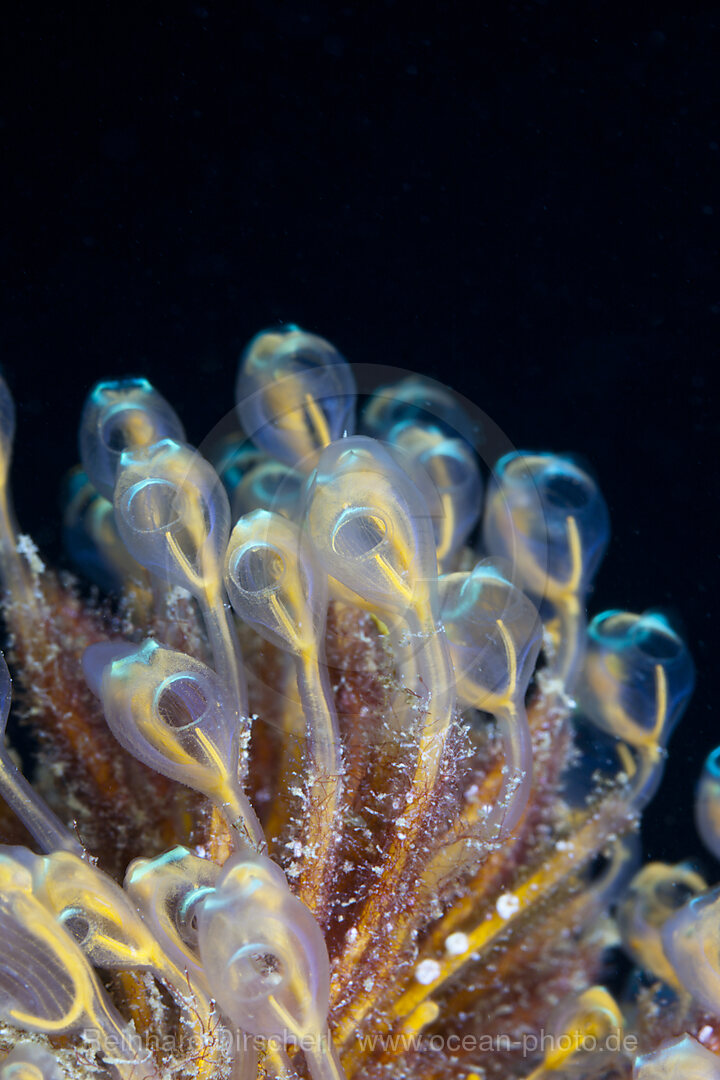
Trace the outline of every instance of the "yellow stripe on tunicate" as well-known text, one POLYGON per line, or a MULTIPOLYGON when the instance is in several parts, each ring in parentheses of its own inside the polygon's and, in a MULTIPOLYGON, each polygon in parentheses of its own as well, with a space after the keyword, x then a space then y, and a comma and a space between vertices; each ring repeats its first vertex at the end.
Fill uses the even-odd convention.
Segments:
POLYGON ((331 437, 325 416, 314 398, 308 392, 305 396, 306 407, 320 445, 324 449, 331 441, 331 437))
POLYGON ((655 666, 655 683, 657 704, 656 707, 656 719, 654 727, 651 733, 652 741, 657 741, 661 734, 667 717, 668 697, 667 678, 664 668, 659 664, 655 666))
POLYGON ((517 681, 517 657, 516 650, 511 637, 502 619, 497 619, 496 623, 502 638, 508 664, 508 688, 505 696, 508 700, 513 696, 517 681))
POLYGON ((571 561, 571 571, 564 589, 570 593, 577 593, 581 582, 583 564, 582 553, 582 545, 576 520, 572 515, 567 518, 567 529, 571 561))
POLYGON ((381 636, 385 636, 389 635, 390 631, 388 627, 373 611, 369 613, 371 619, 381 636))

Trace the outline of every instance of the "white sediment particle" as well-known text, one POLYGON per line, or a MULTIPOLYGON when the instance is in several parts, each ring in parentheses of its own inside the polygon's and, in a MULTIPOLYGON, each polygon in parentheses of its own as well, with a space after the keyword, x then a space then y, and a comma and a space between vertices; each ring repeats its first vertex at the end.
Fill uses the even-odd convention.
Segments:
POLYGON ((45 571, 45 565, 38 553, 38 550, 33 540, 25 534, 21 534, 18 538, 17 543, 17 553, 25 558, 33 574, 38 575, 45 571))
POLYGON ((167 594, 167 601, 168 605, 176 609, 177 605, 190 602, 192 598, 191 592, 187 589, 178 585, 176 585, 169 588, 167 594))
POLYGON ((469 940, 466 934, 459 932, 454 932, 445 941, 445 949, 449 956, 459 956, 463 954, 467 951, 469 944, 469 940))
POLYGON ((547 658, 552 660, 556 654, 555 639, 546 626, 543 626, 543 649, 547 658))
POLYGON ((575 708, 576 702, 566 692, 563 680, 544 669, 536 674, 536 681, 543 698, 548 702, 556 701, 557 705, 551 712, 556 713, 565 709, 571 710, 575 708))
POLYGON ((504 893, 498 899, 496 903, 496 909, 499 916, 503 919, 508 919, 518 912, 520 905, 519 897, 512 893, 504 893))
POLYGON ((425 959, 418 964, 415 969, 414 975, 417 982, 425 986, 429 985, 437 979, 441 973, 441 969, 440 965, 436 960, 430 959, 425 959))
POLYGON ((374 978, 369 977, 364 980, 363 986, 366 992, 371 992, 374 986, 374 978))

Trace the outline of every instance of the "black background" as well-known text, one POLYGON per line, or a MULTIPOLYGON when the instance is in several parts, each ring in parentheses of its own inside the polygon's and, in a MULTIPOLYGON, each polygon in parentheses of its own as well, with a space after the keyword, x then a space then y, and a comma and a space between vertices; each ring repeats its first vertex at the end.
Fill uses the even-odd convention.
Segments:
POLYGON ((687 15, 597 3, 451 4, 241 2, 206 4, 22 6, 3 16, 4 88, 0 110, 3 208, 0 356, 19 408, 14 490, 19 517, 48 553, 57 554, 57 492, 63 471, 77 459, 76 427, 84 396, 95 379, 125 372, 144 373, 175 403, 195 443, 231 408, 237 354, 254 331, 282 319, 329 336, 350 360, 420 370, 452 385, 491 416, 516 446, 580 451, 592 462, 610 505, 614 537, 592 600, 592 608, 665 606, 681 616, 700 670, 696 698, 672 743, 667 782, 653 807, 645 834, 651 856, 675 859, 701 851, 690 821, 693 785, 706 751, 720 740, 715 703, 717 652, 718 516, 716 371, 720 320, 718 261, 720 122, 718 6, 687 15))

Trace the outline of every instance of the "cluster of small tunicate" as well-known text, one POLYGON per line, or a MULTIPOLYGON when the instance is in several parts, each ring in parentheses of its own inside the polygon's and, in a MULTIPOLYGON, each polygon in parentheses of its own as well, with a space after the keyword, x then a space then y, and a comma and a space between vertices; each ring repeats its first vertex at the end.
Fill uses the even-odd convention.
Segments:
MULTIPOLYGON (((534 766, 525 697, 543 648, 543 685, 566 698, 576 695, 582 717, 618 743, 629 803, 639 808, 651 796, 660 776, 665 744, 693 688, 692 662, 681 639, 662 615, 609 611, 585 624, 586 599, 608 539, 608 511, 595 480, 568 455, 511 452, 495 463, 486 493, 467 418, 447 390, 416 375, 376 392, 358 418, 352 369, 329 342, 293 327, 259 334, 243 353, 237 387, 241 434, 224 442, 213 465, 185 442, 184 428, 170 405, 143 379, 99 383, 85 404, 80 435, 81 468, 68 484, 64 534, 77 563, 103 587, 117 590, 131 581, 161 592, 180 586, 196 600, 205 629, 212 665, 151 640, 92 645, 83 656, 85 674, 118 741, 143 763, 205 795, 225 817, 235 850, 223 867, 183 847, 130 865, 122 887, 94 866, 78 840, 41 801, 4 751, 0 760, 0 789, 44 853, 9 847, 0 852, 0 915, 5 955, 0 976, 0 1015, 22 1030, 52 1034, 94 1030, 107 1059, 128 1076, 142 1059, 144 1076, 157 1070, 102 989, 92 968, 146 970, 161 982, 183 1010, 209 1021, 215 1001, 228 1028, 302 1045, 313 1080, 342 1075, 327 1025, 330 980, 328 955, 315 912, 328 897, 343 805, 343 748, 325 661, 326 618, 330 599, 355 605, 380 619, 397 658, 399 679, 421 705, 396 709, 395 722, 412 730, 417 749, 413 783, 418 790, 433 790, 452 726, 463 712, 476 709, 494 716, 505 756, 503 791, 482 822, 484 841, 496 845, 516 827, 528 801, 534 766), (249 703, 235 618, 293 657, 306 729, 308 829, 299 887, 267 855, 266 838, 246 791, 249 703)), ((714 931, 715 900, 706 897, 670 914, 642 904, 659 879, 639 879, 621 918, 633 956, 662 979, 679 982, 709 1010, 720 1000, 720 963, 703 948, 714 931)), ((2 487, 5 492, 14 424, 12 402, 2 386, 2 487)), ((700 806, 705 831, 717 838, 717 796, 704 779, 700 806)), ((704 1061, 708 1053, 687 1044, 663 1050, 667 1060, 704 1061)), ((405 815, 403 840, 410 844, 423 825, 405 815)), ((53 1069, 29 1055, 27 1068, 50 1078, 53 1069)), ((11 687, 5 669, 0 693, 7 718, 11 687)), ((17 547, 6 511, 1 542, 17 547)), ((642 1080, 656 1075, 650 1058, 637 1066, 642 1080)))

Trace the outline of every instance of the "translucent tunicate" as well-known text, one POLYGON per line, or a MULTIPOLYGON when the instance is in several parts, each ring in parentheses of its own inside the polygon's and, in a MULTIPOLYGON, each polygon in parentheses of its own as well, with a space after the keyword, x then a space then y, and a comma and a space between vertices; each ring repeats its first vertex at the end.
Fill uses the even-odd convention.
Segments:
POLYGON ((662 942, 663 928, 690 899, 705 891, 707 885, 703 878, 685 863, 674 866, 653 862, 643 867, 632 880, 626 893, 617 906, 616 919, 625 950, 643 970, 650 972, 677 989, 679 984, 673 965, 668 960, 662 942))
POLYGON ((341 743, 334 702, 324 661, 324 643, 328 597, 327 578, 310 556, 302 532, 295 523, 269 511, 258 510, 239 519, 233 531, 228 548, 225 573, 226 588, 235 612, 263 637, 295 656, 299 692, 306 720, 311 766, 312 825, 307 841, 317 863, 326 860, 335 832, 335 821, 340 793, 342 769, 341 743))
POLYGON ((125 378, 117 380, 100 382, 92 390, 86 401, 81 420, 79 441, 81 458, 84 470, 99 493, 112 502, 117 471, 123 452, 149 446, 167 437, 182 443, 185 438, 184 429, 174 410, 146 379, 139 378, 125 378))
POLYGON ((239 715, 247 717, 247 692, 237 638, 225 608, 222 580, 222 568, 230 530, 230 510, 226 493, 211 465, 191 448, 167 439, 148 448, 122 454, 115 494, 115 515, 120 535, 134 558, 166 582, 188 589, 200 604, 212 651, 215 670, 226 688, 239 715))
POLYGON ((362 413, 362 429, 365 434, 381 440, 388 440, 391 432, 397 425, 408 423, 434 431, 447 438, 453 439, 459 437, 472 446, 474 433, 470 419, 454 394, 445 386, 419 375, 411 375, 393 385, 377 388, 362 413))
POLYGON ((152 446, 126 452, 121 456, 114 501, 118 529, 125 545, 137 561, 172 584, 187 588, 195 595, 202 592, 207 577, 221 564, 229 534, 230 512, 227 497, 212 467, 193 449, 166 438, 152 446))
POLYGON ((158 1076, 154 1063, 146 1051, 140 1051, 133 1033, 108 1002, 79 946, 38 900, 24 889, 3 889, 0 895, 0 936, 3 942, 3 956, 0 965, 0 1017, 25 1031, 55 1035, 90 1030, 95 1032, 100 1046, 106 1049, 124 1076, 129 1076, 142 1063, 144 1075, 158 1076))
POLYGON ((580 993, 571 993, 558 1004, 547 1024, 553 1036, 546 1040, 548 1045, 542 1066, 529 1076, 527 1080, 534 1080, 564 1069, 576 1058, 582 1058, 585 1046, 591 1040, 594 1047, 605 1045, 611 1039, 619 1046, 623 1028, 623 1019, 616 1002, 604 986, 592 986, 580 993))
POLYGON ((324 575, 317 572, 308 554, 300 529, 295 523, 266 510, 257 510, 240 518, 234 527, 228 547, 225 568, 225 581, 228 594, 237 614, 265 638, 281 648, 300 654, 308 650, 315 651, 324 628, 327 599, 327 583, 324 575))
POLYGON ((215 887, 221 868, 213 861, 202 858, 179 846, 153 859, 136 859, 128 866, 124 886, 166 954, 179 969, 188 972, 193 983, 209 991, 207 979, 198 956, 197 910, 199 902, 215 887))
POLYGON ((424 471, 436 495, 437 510, 432 514, 438 561, 442 567, 448 567, 478 521, 482 507, 482 482, 476 457, 471 447, 461 439, 447 437, 439 431, 408 422, 393 427, 388 437, 391 444, 407 453, 415 469, 424 471))
POLYGON ((302 1044, 314 1080, 328 1080, 339 1075, 331 1038, 327 1031, 330 984, 329 962, 322 932, 308 909, 290 891, 281 869, 266 857, 232 858, 225 866, 215 888, 198 907, 199 950, 209 983, 223 1012, 240 1028, 258 1036, 302 1044))
POLYGON ((577 691, 578 703, 583 714, 605 731, 636 749, 643 764, 635 781, 638 802, 643 802, 650 798, 659 783, 662 760, 660 749, 665 746, 691 695, 694 684, 694 666, 686 645, 662 615, 654 613, 639 614, 609 610, 596 616, 589 625, 587 651, 577 691))
POLYGON ((656 1051, 637 1057, 633 1071, 633 1080, 720 1080, 720 1058, 690 1035, 685 1035, 661 1045, 656 1051))
POLYGON ((485 825, 493 835, 512 831, 527 804, 532 778, 532 746, 524 698, 536 664, 542 641, 542 628, 537 611, 531 601, 491 562, 479 563, 472 572, 447 575, 439 579, 440 615, 449 642, 459 697, 465 704, 496 715, 502 736, 507 766, 502 790, 485 825))
POLYGON ((6 662, 0 652, 0 794, 44 851, 65 850, 82 855, 83 849, 80 843, 49 808, 17 768, 8 752, 4 738, 12 696, 12 685, 6 662))
POLYGON ((437 565, 432 527, 427 505, 416 486, 386 449, 376 441, 362 436, 337 441, 323 452, 308 487, 305 504, 305 526, 318 561, 334 579, 354 594, 362 605, 404 617, 414 604, 427 603, 430 593, 434 591, 437 565))
POLYGON ((63 1080, 63 1074, 56 1056, 39 1044, 25 1041, 16 1044, 13 1049, 0 1063, 0 1080, 63 1080))
POLYGON ((120 743, 146 765, 206 795, 220 807, 230 823, 237 826, 246 840, 247 821, 256 822, 238 776, 241 731, 240 720, 226 689, 213 670, 191 657, 160 646, 151 639, 136 651, 105 666, 100 690, 105 714, 109 726, 120 743))
POLYGON ((720 1010, 720 886, 702 895, 695 896, 666 921, 662 929, 662 943, 664 951, 680 984, 714 1017, 720 1010))
POLYGON ((716 858, 720 860, 720 746, 709 754, 704 764, 697 790, 695 806, 695 818, 698 831, 705 846, 716 858))
POLYGON ((417 784, 427 787, 436 772, 455 701, 454 681, 445 635, 437 620, 437 561, 429 509, 418 488, 385 447, 372 438, 354 437, 330 445, 321 455, 305 495, 303 529, 317 565, 334 579, 356 602, 387 619, 396 644, 405 685, 424 710, 420 738, 417 784))
POLYGON ((151 970, 181 996, 188 988, 181 972, 167 957, 120 886, 105 873, 69 852, 57 852, 44 856, 35 855, 26 848, 0 847, 0 873, 4 879, 14 870, 18 881, 23 873, 30 875, 30 881, 23 884, 67 932, 92 964, 103 969, 151 970))
POLYGON ((487 551, 510 561, 513 579, 548 609, 543 612, 549 646, 547 653, 549 675, 556 679, 566 693, 572 693, 580 664, 585 637, 584 597, 606 547, 609 535, 609 520, 606 504, 594 480, 571 459, 557 455, 513 452, 504 456, 495 466, 484 517, 484 538, 487 551))
POLYGON ((570 458, 551 454, 532 454, 513 452, 504 456, 493 469, 493 488, 489 493, 485 519, 485 541, 489 552, 509 559, 520 580, 532 594, 554 599, 566 592, 584 593, 597 567, 608 542, 609 524, 606 504, 594 480, 570 458))
POLYGON ((313 464, 318 451, 333 441, 354 431, 355 385, 351 369, 339 352, 327 340, 294 327, 264 332, 253 338, 242 354, 236 392, 238 413, 245 432, 255 443, 286 464, 307 471, 313 464))

